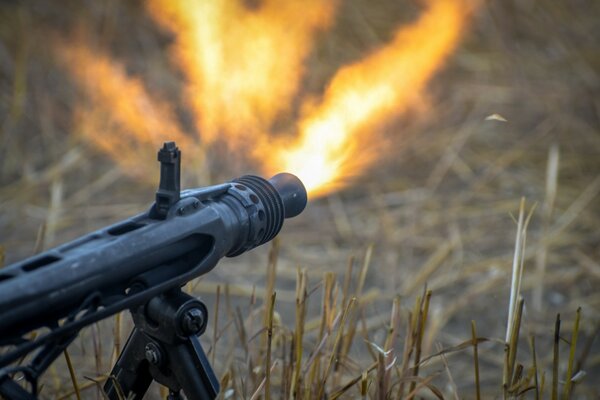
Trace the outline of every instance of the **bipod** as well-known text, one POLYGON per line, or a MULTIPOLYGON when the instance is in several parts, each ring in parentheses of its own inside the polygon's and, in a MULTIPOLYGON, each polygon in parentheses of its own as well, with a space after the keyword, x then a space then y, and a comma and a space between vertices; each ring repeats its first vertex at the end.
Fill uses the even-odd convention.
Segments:
POLYGON ((170 389, 168 400, 180 400, 182 390, 188 400, 196 400, 215 399, 219 391, 219 383, 197 338, 204 332, 207 322, 207 308, 202 302, 177 288, 159 295, 143 305, 131 311, 135 326, 104 387, 105 392, 111 400, 128 398, 133 394, 135 399, 142 399, 153 379, 170 389))

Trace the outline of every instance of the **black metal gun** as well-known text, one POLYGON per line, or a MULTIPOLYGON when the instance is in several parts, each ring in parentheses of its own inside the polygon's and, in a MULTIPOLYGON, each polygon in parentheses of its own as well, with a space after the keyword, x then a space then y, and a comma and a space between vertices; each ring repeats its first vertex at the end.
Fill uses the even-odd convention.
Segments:
POLYGON ((158 153, 161 169, 160 183, 155 202, 147 212, 82 237, 0 270, 0 394, 10 399, 36 399, 38 378, 75 338, 83 327, 126 309, 132 312, 135 327, 105 386, 105 391, 112 400, 134 394, 140 400, 153 379, 170 388, 169 399, 179 399, 181 389, 189 400, 216 397, 220 387, 197 338, 206 329, 207 311, 203 303, 181 291, 182 285, 212 269, 223 256, 236 256, 273 239, 281 229, 284 219, 296 216, 304 209, 307 201, 306 190, 299 179, 288 173, 279 174, 268 180, 250 175, 222 184, 204 188, 180 191, 180 171, 181 153, 174 142, 167 142, 158 153), (18 361, 35 351, 30 361, 24 366, 18 361), (29 333, 40 328, 45 332, 33 339, 29 333), (23 377, 27 385, 15 382, 15 377, 23 377))

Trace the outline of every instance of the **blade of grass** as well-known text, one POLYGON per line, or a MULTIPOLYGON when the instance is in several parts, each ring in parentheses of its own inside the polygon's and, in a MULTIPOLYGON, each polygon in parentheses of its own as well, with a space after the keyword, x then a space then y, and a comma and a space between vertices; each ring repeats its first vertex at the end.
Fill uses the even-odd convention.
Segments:
POLYGON ((330 314, 335 314, 331 307, 331 298, 333 294, 334 281, 335 277, 334 274, 330 272, 325 272, 323 279, 323 288, 321 312, 321 317, 318 336, 319 340, 319 347, 313 353, 314 357, 310 357, 312 361, 309 378, 309 382, 312 388, 319 388, 321 372, 321 349, 324 347, 326 340, 331 334, 331 326, 329 322, 330 314))
POLYGON ((121 325, 122 313, 120 312, 115 315, 113 330, 113 353, 111 359, 111 364, 113 366, 121 352, 121 325))
MULTIPOLYGON (((413 349, 414 337, 413 333, 415 329, 414 324, 414 319, 413 317, 414 313, 409 311, 407 315, 407 320, 405 336, 405 340, 403 349, 401 370, 401 379, 399 385, 398 391, 397 398, 404 398, 404 394, 405 380, 402 378, 406 377, 413 349)), ((418 300, 416 304, 418 304, 418 300)), ((416 305, 415 308, 416 311, 416 305)))
POLYGON ((367 372, 363 372, 361 379, 360 391, 361 397, 363 400, 367 399, 369 383, 368 377, 368 373, 367 372))
MULTIPOLYGON (((357 307, 360 308, 364 300, 362 293, 367 274, 370 266, 373 250, 373 246, 371 243, 367 248, 359 274, 354 293, 354 297, 357 302, 357 307)), ((344 354, 348 354, 350 348, 353 342, 356 331, 358 313, 353 313, 348 324, 349 328, 344 337, 341 353, 344 354)))
MULTIPOLYGON (((460 398, 458 394, 458 392, 457 387, 449 367, 446 357, 442 354, 440 357, 444 366, 445 371, 449 381, 449 385, 451 389, 452 394, 455 400, 459 400, 460 398)), ((437 350, 441 352, 441 346, 438 342, 437 346, 437 350)))
POLYGON ((400 311, 400 297, 395 295, 392 305, 390 320, 390 324, 387 337, 384 345, 383 364, 382 374, 380 377, 380 383, 378 387, 381 396, 385 399, 388 395, 388 391, 391 385, 390 383, 391 379, 391 369, 395 364, 397 360, 397 356, 395 350, 400 323, 401 316, 400 311))
POLYGON ((553 354, 553 366, 552 389, 552 400, 558 400, 558 374, 559 354, 560 332, 560 325, 561 321, 560 318, 560 314, 557 314, 555 325, 554 339, 553 354))
MULTIPOLYGON (((354 258, 353 256, 348 259, 347 267, 344 275, 344 279, 342 289, 342 297, 341 308, 345 309, 349 300, 350 294, 350 287, 352 279, 352 271, 354 263, 354 258)), ((342 345, 338 349, 338 354, 334 368, 335 373, 339 370, 341 361, 348 357, 346 352, 350 349, 345 347, 345 335, 343 336, 342 345)))
POLYGON ((534 375, 535 395, 535 399, 538 400, 540 399, 540 388, 538 378, 538 368, 536 351, 535 342, 535 338, 532 334, 530 340, 532 355, 533 369, 534 375))
POLYGON ((211 350, 212 351, 211 356, 211 361, 212 365, 215 365, 215 360, 216 350, 218 338, 218 320, 220 300, 220 292, 221 286, 217 284, 216 295, 215 308, 214 312, 213 331, 213 337, 212 342, 213 344, 211 350))
POLYGON ((80 390, 77 381, 73 366, 67 349, 63 351, 68 368, 71 380, 75 394, 77 400, 81 400, 80 390))
POLYGON ((96 371, 95 371, 97 376, 101 375, 102 371, 102 336, 99 323, 96 323, 91 326, 93 344, 95 365, 96 371))
POLYGON ((319 399, 323 398, 326 382, 332 367, 333 366, 337 348, 339 346, 342 336, 343 330, 347 317, 355 303, 357 299, 351 298, 341 317, 341 320, 338 326, 338 331, 334 342, 329 360, 319 386, 318 394, 317 398, 319 399))
POLYGON ((574 324, 570 346, 570 350, 568 362, 567 374, 565 380, 565 384, 563 390, 563 399, 568 400, 571 396, 571 388, 573 372, 573 367, 575 356, 578 335, 580 322, 581 312, 581 307, 579 307, 576 312, 576 316, 574 324))
POLYGON ((559 149, 557 144, 553 144, 550 148, 548 156, 546 175, 546 192, 544 202, 542 206, 542 217, 541 240, 536 256, 536 276, 537 284, 533 290, 533 307, 538 311, 542 309, 542 303, 544 288, 544 278, 546 270, 546 265, 548 249, 548 244, 545 239, 551 219, 557 192, 558 180, 559 154, 559 149))
POLYGON ((524 304, 524 300, 520 298, 518 305, 517 311, 515 315, 515 319, 512 324, 512 328, 509 345, 508 366, 507 371, 508 381, 511 388, 514 384, 514 377, 516 361, 518 349, 518 342, 520 333, 520 329, 524 304))
MULTIPOLYGON (((413 376, 418 376, 419 372, 419 367, 421 359, 421 350, 428 313, 431 295, 432 294, 431 290, 427 290, 423 298, 423 301, 421 305, 418 313, 416 337, 415 350, 415 356, 413 372, 413 376)), ((410 387, 410 393, 414 392, 416 385, 416 381, 412 381, 410 387)), ((410 400, 413 397, 409 395, 406 397, 410 400)))
MULTIPOLYGON (((92 380, 89 382, 87 382, 81 385, 80 385, 78 389, 82 392, 86 390, 91 387, 96 387, 104 381, 100 380, 94 380, 90 378, 86 377, 86 379, 92 380)), ((74 389, 69 392, 64 394, 64 395, 56 397, 55 400, 66 400, 72 398, 72 396, 76 395, 76 391, 74 389)), ((101 393, 104 398, 108 398, 102 389, 98 392, 101 393)), ((121 399, 125 400, 122 397, 118 399, 120 400, 121 399)))
POLYGON ((307 274, 305 270, 297 269, 296 296, 296 318, 294 336, 294 366, 293 377, 291 385, 290 394, 290 398, 299 398, 299 391, 301 386, 300 381, 300 375, 302 368, 303 345, 304 331, 306 312, 307 286, 307 274))
MULTIPOLYGON (((250 398, 250 400, 256 400, 260 398, 260 394, 266 383, 266 376, 264 377, 260 383, 255 391, 250 398)), ((270 368, 268 368, 270 374, 274 369, 278 363, 277 359, 270 368)))
POLYGON ((107 400, 111 400, 108 396, 104 391, 102 386, 106 379, 99 379, 85 376, 83 377, 91 382, 86 382, 82 387, 82 391, 88 387, 96 386, 98 394, 99 392, 103 399, 107 400))
MULTIPOLYGON (((418 392, 421 388, 425 386, 429 386, 429 382, 430 382, 435 378, 435 374, 430 376, 422 379, 419 383, 414 385, 414 389, 412 384, 411 385, 412 390, 408 393, 407 398, 408 399, 412 399, 418 392)), ((419 377, 414 375, 413 379, 418 379, 419 377)), ((415 382, 414 380, 411 382, 415 382)))
POLYGON ((476 329, 476 324, 473 319, 471 322, 471 330, 472 336, 474 364, 475 374, 476 398, 477 400, 481 400, 480 387, 479 361, 478 349, 478 345, 476 329))
POLYGON ((545 372, 542 372, 540 386, 540 397, 543 398, 544 394, 545 385, 546 381, 546 376, 545 372))
POLYGON ((44 245, 46 233, 46 224, 44 221, 39 227, 37 231, 36 240, 34 247, 33 253, 36 254, 40 253, 44 248, 44 245))
POLYGON ((377 368, 377 363, 373 363, 368 369, 364 371, 358 376, 352 379, 346 383, 339 389, 332 394, 329 398, 331 400, 335 400, 340 397, 344 394, 353 386, 359 382, 361 382, 360 389, 362 397, 366 396, 366 393, 368 385, 368 374, 372 371, 377 368), (364 394, 363 391, 363 382, 364 384, 364 394))
MULTIPOLYGON (((518 294, 518 280, 520 275, 519 268, 521 264, 521 259, 523 251, 523 230, 525 214, 525 198, 521 198, 519 210, 519 214, 517 226, 517 233, 515 241, 515 248, 512 265, 511 286, 506 335, 506 343, 510 342, 510 336, 518 294)), ((508 385, 508 376, 505 376, 503 384, 508 385)))
MULTIPOLYGON (((269 305, 274 292, 274 289, 277 272, 277 264, 279 249, 279 242, 276 237, 272 242, 269 252, 266 279, 266 284, 263 302, 264 306, 264 314, 262 326, 268 326, 268 321, 270 317, 269 312, 269 305)), ((265 349, 267 342, 267 332, 262 337, 260 349, 265 349)))
POLYGON ((276 297, 276 292, 273 292, 269 304, 268 309, 268 313, 269 317, 267 321, 267 346, 265 370, 265 400, 271 400, 271 360, 272 350, 273 328, 273 320, 274 308, 276 297))
POLYGON ((511 385, 509 389, 509 393, 515 396, 515 393, 518 394, 522 382, 523 374, 523 368, 524 368, 522 364, 517 364, 512 378, 511 385))

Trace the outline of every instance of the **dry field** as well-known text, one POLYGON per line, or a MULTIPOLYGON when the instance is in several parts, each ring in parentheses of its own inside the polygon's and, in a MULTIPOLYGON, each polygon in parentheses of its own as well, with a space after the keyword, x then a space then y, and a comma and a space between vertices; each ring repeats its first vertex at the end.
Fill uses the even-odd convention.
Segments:
MULTIPOLYGON (((202 297, 211 311, 209 328, 201 340, 223 384, 222 398, 285 398, 294 393, 301 398, 387 398, 477 398, 477 386, 483 398, 551 398, 554 390, 560 398, 597 399, 600 393, 600 219, 600 2, 592 0, 526 1, 483 1, 471 20, 462 41, 410 110, 374 128, 381 132, 372 139, 386 143, 376 164, 357 172, 350 186, 310 202, 303 215, 287 222, 275 243, 220 263, 211 273, 189 284, 188 290, 202 297), (505 353, 514 258, 523 268, 520 292, 524 301, 519 324, 505 353), (559 342, 554 343, 557 313, 561 321, 559 342), (532 218, 518 226, 519 213, 532 218), (274 310, 269 307, 273 293, 277 293, 274 310), (578 335, 572 335, 579 314, 578 335), (271 342, 265 333, 272 327, 271 342), (473 341, 472 320, 477 328, 473 341)), ((79 117, 88 101, 73 78, 75 68, 60 62, 55 43, 66 37, 83 36, 124 63, 127 74, 139 76, 148 91, 169 102, 184 132, 194 132, 192 113, 181 96, 184 78, 167 57, 173 37, 152 20, 141 1, 64 1, 56 2, 2 2, 0 8, 0 264, 13 262, 144 210, 153 200, 157 167, 154 144, 136 147, 126 142, 116 158, 147 164, 124 168, 89 136, 110 134, 93 130, 79 117)), ((422 1, 350 0, 340 3, 332 26, 318 34, 306 59, 301 94, 318 96, 335 71, 387 43, 396 27, 417 17, 422 1)), ((126 339, 131 323, 126 313, 116 329, 114 317, 85 330, 69 349, 81 398, 102 398, 95 386, 109 371, 115 348, 126 339)), ((219 142, 203 156, 182 146, 186 186, 203 186, 261 170, 238 149, 234 154, 219 142)), ((59 359, 44 377, 41 398, 77 398, 64 359, 59 359)), ((279 123, 284 125, 297 116, 291 111, 279 123)), ((260 1, 246 0, 246 7, 259 7, 260 1)), ((157 386, 147 398, 160 398, 157 386)))

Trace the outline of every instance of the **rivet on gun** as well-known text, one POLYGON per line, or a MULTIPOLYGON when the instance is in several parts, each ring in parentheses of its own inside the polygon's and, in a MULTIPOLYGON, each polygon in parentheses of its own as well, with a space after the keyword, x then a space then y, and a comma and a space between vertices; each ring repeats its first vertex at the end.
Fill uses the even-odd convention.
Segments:
POLYGON ((154 343, 151 342, 145 345, 145 359, 153 365, 160 365, 162 362, 162 354, 160 348, 154 343))
POLYGON ((189 310, 184 314, 182 322, 182 327, 185 334, 190 335, 197 335, 202 329, 205 321, 204 316, 201 310, 197 308, 194 308, 189 310))

